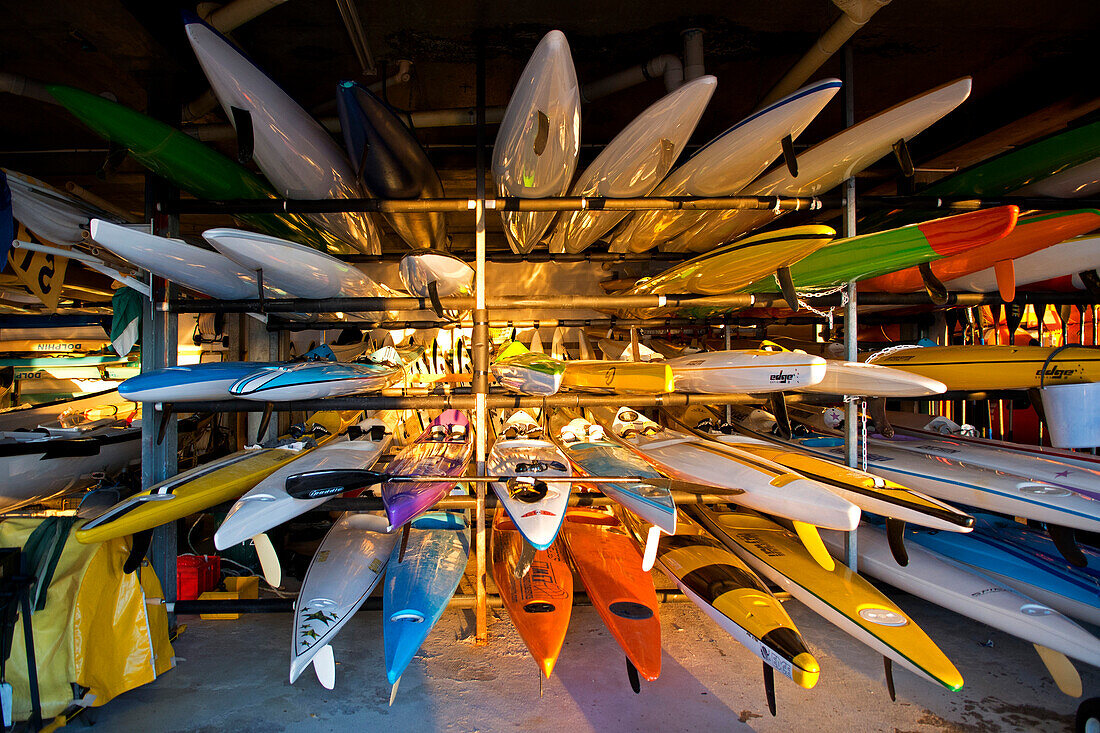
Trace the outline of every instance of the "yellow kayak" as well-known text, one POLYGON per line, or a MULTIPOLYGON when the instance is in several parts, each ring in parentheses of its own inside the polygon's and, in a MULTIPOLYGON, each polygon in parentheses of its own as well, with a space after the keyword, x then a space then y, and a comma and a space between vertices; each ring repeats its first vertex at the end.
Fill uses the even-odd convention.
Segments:
POLYGON ((100 542, 146 530, 239 497, 272 472, 316 448, 334 439, 362 414, 357 411, 329 411, 315 413, 306 420, 300 437, 288 435, 279 437, 273 446, 244 450, 187 471, 164 481, 121 502, 87 523, 76 532, 77 541, 87 544, 100 542))
POLYGON ((774 582, 811 609, 858 640, 921 677, 954 691, 962 687, 963 677, 942 651, 906 613, 859 575, 840 563, 831 571, 823 569, 808 553, 794 534, 768 519, 759 515, 700 507, 689 509, 713 535, 751 566, 756 572, 774 582))
POLYGON ((1039 388, 1041 379, 1044 386, 1100 382, 1100 349, 1087 347, 1071 347, 1060 350, 1047 362, 1055 347, 974 345, 970 346, 940 346, 907 348, 868 357, 867 362, 911 372, 943 382, 950 391, 961 391, 1039 388))
POLYGON ((674 391, 673 374, 671 368, 663 362, 648 362, 580 360, 564 362, 565 368, 560 385, 577 391, 624 394, 661 394, 674 391))
MULTIPOLYGON (((698 524, 679 512, 676 535, 663 535, 659 540, 657 562, 669 577, 701 610, 738 641, 767 664, 805 689, 814 688, 821 673, 818 662, 806 646, 794 623, 782 606, 744 561, 711 536, 698 524)), ((617 508, 617 514, 636 541, 643 544, 648 528, 647 524, 628 511, 617 508)))

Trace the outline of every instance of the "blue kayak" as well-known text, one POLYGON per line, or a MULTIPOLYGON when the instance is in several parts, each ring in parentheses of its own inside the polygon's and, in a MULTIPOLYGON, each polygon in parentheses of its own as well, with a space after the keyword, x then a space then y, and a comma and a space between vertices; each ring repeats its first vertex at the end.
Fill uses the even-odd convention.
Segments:
MULTIPOLYGON (((905 532, 905 539, 981 570, 1004 584, 1065 614, 1095 624, 1100 624, 1100 580, 1085 570, 1074 567, 1061 556, 1052 541, 1043 534, 1012 521, 984 513, 974 512, 977 523, 974 532, 965 534, 908 526, 905 532)), ((1091 561, 1100 560, 1098 553, 1091 551, 1091 561)))
POLYGON ((388 678, 391 684, 396 684, 432 628, 441 616, 455 592, 466 568, 470 552, 468 525, 463 514, 452 512, 430 512, 412 521, 407 542, 397 541, 389 561, 383 595, 383 635, 388 678))
POLYGON ((262 368, 275 366, 267 362, 214 362, 189 365, 175 366, 152 370, 127 379, 119 385, 119 395, 136 402, 179 402, 228 399, 230 395, 229 388, 235 383, 262 368))

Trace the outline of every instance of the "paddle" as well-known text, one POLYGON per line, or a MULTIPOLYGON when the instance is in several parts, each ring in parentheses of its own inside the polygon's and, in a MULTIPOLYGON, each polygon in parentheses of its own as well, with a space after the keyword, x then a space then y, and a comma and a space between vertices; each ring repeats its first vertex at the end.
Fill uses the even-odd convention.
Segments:
MULTIPOLYGON (((518 478, 532 478, 528 476, 493 476, 473 477, 451 476, 401 476, 363 469, 331 469, 305 472, 288 476, 285 483, 285 489, 290 496, 297 499, 318 499, 383 483, 430 483, 461 482, 476 483, 513 482, 518 478)), ((637 476, 605 477, 551 476, 545 480, 567 483, 637 483, 694 493, 721 493, 725 495, 736 495, 744 493, 742 489, 734 489, 658 477, 641 477, 637 476)))

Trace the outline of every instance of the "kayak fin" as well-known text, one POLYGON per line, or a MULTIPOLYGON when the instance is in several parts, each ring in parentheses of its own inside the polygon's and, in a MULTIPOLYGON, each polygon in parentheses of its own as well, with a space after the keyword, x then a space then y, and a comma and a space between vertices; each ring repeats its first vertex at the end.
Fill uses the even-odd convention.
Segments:
POLYGON ((904 567, 908 566, 908 556, 904 544, 904 536, 905 522, 896 518, 888 517, 886 521, 886 526, 888 542, 892 555, 899 566, 904 567))
POLYGON ((393 707, 392 706, 395 699, 400 681, 400 677, 392 684, 389 700, 389 706, 393 707))
POLYGON ((641 690, 640 680, 638 670, 629 658, 626 659, 627 669, 627 673, 631 688, 635 694, 639 694, 641 690))
POLYGON ((529 347, 529 351, 533 353, 543 353, 544 349, 538 328, 535 328, 529 347))
POLYGON ((253 542, 261 567, 265 581, 273 588, 278 588, 281 584, 281 566, 278 556, 270 539, 266 533, 260 533, 252 538, 253 542))
POLYGON ((326 689, 330 690, 334 689, 335 683, 335 667, 334 654, 331 645, 325 644, 311 660, 315 673, 320 684, 326 689))
POLYGON ((172 403, 165 403, 159 417, 156 444, 159 445, 163 442, 169 421, 174 414, 172 411, 172 403))
POLYGON ((798 165, 794 147, 792 135, 789 134, 781 140, 781 148, 785 164, 792 177, 798 178, 798 165))
POLYGON ((826 570, 832 572, 835 568, 835 562, 823 543, 817 527, 814 525, 795 520, 792 520, 795 531, 810 554, 819 565, 826 570))
POLYGON ((580 359, 583 360, 595 360, 595 355, 590 342, 586 334, 582 328, 579 332, 578 344, 580 359))
POLYGON ((397 562, 402 563, 406 551, 411 528, 411 523, 406 523, 402 529, 402 535, 400 541, 400 547, 397 562))
POLYGON ((123 572, 128 574, 138 570, 148 551, 150 546, 154 530, 150 529, 133 533, 132 539, 132 545, 128 556, 123 566, 123 572))
POLYGON ((1006 303, 1010 303, 1015 299, 1016 282, 1014 266, 1014 260, 1009 259, 999 261, 994 264, 994 271, 999 294, 1006 303))
POLYGON ((1076 567, 1087 567, 1087 560, 1077 544, 1074 529, 1069 527, 1047 524, 1047 531, 1059 552, 1070 564, 1076 567))
POLYGON ((522 579, 529 571, 535 555, 536 550, 530 543, 525 541, 522 546, 521 553, 513 570, 513 578, 522 579))
POLYGON ((1070 659, 1062 653, 1038 644, 1032 644, 1035 648, 1055 683, 1062 692, 1072 697, 1077 698, 1083 694, 1082 683, 1078 672, 1070 659))
POLYGON ((763 675, 766 698, 769 710, 772 716, 775 717, 777 709, 775 692, 774 675, 772 668, 765 662, 763 664, 763 675))
POLYGON ((539 694, 540 700, 543 696, 544 691, 543 686, 543 682, 544 678, 542 673, 540 669, 538 676, 539 680, 539 694))
POLYGON ((896 693, 892 667, 892 660, 888 657, 884 656, 884 670, 886 683, 889 696, 892 702, 896 702, 896 693))
POLYGON ((892 145, 892 149, 900 172, 903 178, 912 179, 915 175, 915 167, 905 138, 901 138, 892 145))
POLYGON ((265 405, 264 410, 258 425, 256 437, 256 443, 258 444, 263 441, 263 437, 268 428, 273 413, 274 403, 268 401, 265 405))
POLYGON ((252 115, 249 111, 231 105, 230 109, 236 134, 237 148, 237 160, 242 165, 248 165, 253 158, 255 143, 252 115))
POLYGON ((774 392, 769 395, 768 400, 768 407, 776 422, 776 427, 782 437, 786 440, 790 440, 793 433, 791 424, 782 392, 774 392))
POLYGON ((427 284, 428 296, 435 314, 440 318, 444 317, 443 309, 438 292, 438 285, 437 281, 433 280, 427 284))
POLYGON ((800 306, 797 293, 789 267, 784 266, 777 269, 775 275, 778 284, 785 300, 788 306, 795 311, 799 310, 800 306))
POLYGON ((917 266, 922 279, 925 290, 929 296, 933 304, 938 305, 946 305, 948 298, 946 288, 936 275, 932 271, 930 263, 925 262, 917 266))
POLYGON ((642 571, 649 572, 654 564, 658 548, 661 531, 659 527, 655 526, 651 526, 648 533, 644 549, 642 564, 642 571))

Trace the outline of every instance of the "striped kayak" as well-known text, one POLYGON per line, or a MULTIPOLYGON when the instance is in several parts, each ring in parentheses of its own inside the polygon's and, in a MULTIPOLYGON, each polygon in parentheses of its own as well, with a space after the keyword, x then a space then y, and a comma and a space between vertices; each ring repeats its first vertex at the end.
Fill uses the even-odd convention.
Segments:
POLYGON ((394 476, 409 476, 422 475, 455 477, 455 481, 433 483, 401 482, 386 482, 382 484, 382 495, 391 529, 400 527, 428 510, 454 488, 472 460, 474 449, 474 438, 469 420, 464 412, 457 410, 446 410, 431 422, 419 437, 400 451, 386 466, 386 472, 394 476))
POLYGON ((824 618, 869 647, 923 678, 953 691, 961 689, 964 681, 957 669, 925 632, 899 607, 858 574, 839 562, 832 571, 825 570, 810 556, 793 533, 762 516, 700 506, 688 509, 710 533, 746 562, 755 572, 777 585, 824 618))
POLYGON ((1042 385, 1075 384, 1100 381, 1100 349, 1092 347, 1070 347, 1054 353, 1055 347, 1025 346, 970 345, 966 346, 935 346, 907 348, 870 355, 868 363, 895 368, 935 379, 944 383, 950 391, 960 391, 1038 388, 1042 385))
POLYGON ((402 356, 393 347, 384 347, 369 355, 365 360, 356 362, 330 362, 314 361, 261 367, 232 385, 228 392, 233 396, 255 401, 288 401, 313 399, 378 391, 402 378, 405 372, 402 356))
POLYGON ((504 345, 490 366, 490 370, 497 382, 509 390, 520 394, 536 396, 546 396, 556 394, 562 385, 566 363, 546 354, 532 352, 516 340, 504 345))

